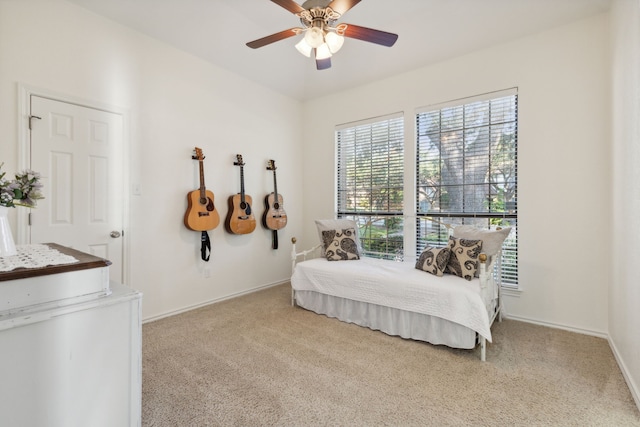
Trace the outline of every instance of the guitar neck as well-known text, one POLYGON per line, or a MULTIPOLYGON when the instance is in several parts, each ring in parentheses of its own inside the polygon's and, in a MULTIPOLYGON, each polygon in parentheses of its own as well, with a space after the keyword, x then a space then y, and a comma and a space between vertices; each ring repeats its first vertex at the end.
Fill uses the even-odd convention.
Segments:
POLYGON ((277 203, 278 200, 277 181, 276 176, 276 172, 274 168, 273 172, 274 188, 274 198, 277 203))
POLYGON ((199 160, 199 165, 200 185, 200 197, 202 200, 206 199, 206 191, 204 177, 204 172, 203 159, 199 160))
POLYGON ((244 205, 245 201, 245 196, 244 177, 243 167, 241 164, 240 169, 241 187, 241 201, 244 205))

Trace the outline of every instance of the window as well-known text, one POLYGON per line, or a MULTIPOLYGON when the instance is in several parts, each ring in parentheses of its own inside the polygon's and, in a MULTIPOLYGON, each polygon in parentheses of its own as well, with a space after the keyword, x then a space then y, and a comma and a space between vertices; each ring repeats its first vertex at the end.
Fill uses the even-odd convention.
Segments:
POLYGON ((336 133, 337 155, 337 217, 356 219, 365 256, 393 259, 401 253, 403 249, 404 139, 404 127, 402 114, 390 116, 338 127, 336 133))
POLYGON ((430 219, 441 220, 449 224, 466 224, 484 228, 509 225, 513 228, 503 247, 502 262, 503 271, 502 284, 517 287, 517 92, 512 90, 424 109, 416 113, 417 158, 416 165, 417 199, 416 214, 416 249, 418 255, 428 243, 445 245, 448 237, 446 229, 430 219))
POLYGON ((448 232, 438 221, 449 224, 467 224, 482 228, 490 228, 511 226, 512 230, 503 247, 501 285, 517 287, 518 273, 517 214, 517 168, 518 104, 517 91, 513 89, 422 109, 416 113, 416 142, 415 183, 404 183, 404 133, 403 114, 399 114, 338 126, 336 132, 337 162, 337 217, 353 219, 357 222, 365 256, 392 259, 402 257, 405 236, 415 249, 417 257, 427 244, 447 245, 448 232), (405 190, 416 195, 416 232, 404 235, 403 203, 405 190))

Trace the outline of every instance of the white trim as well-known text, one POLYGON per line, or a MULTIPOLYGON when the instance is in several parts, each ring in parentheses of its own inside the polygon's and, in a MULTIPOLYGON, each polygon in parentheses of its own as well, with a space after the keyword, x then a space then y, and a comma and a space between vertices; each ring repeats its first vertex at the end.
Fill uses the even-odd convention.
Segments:
POLYGON ((542 321, 521 316, 513 315, 504 312, 503 317, 505 318, 538 325, 552 328, 559 329, 600 338, 608 339, 608 332, 597 331, 569 326, 548 322, 542 321))
MULTIPOLYGON (((130 161, 132 148, 130 134, 130 109, 101 102, 79 98, 49 90, 28 85, 18 82, 18 164, 20 170, 29 168, 31 163, 30 152, 30 133, 28 128, 30 112, 30 99, 32 95, 116 114, 121 116, 123 120, 123 185, 122 192, 128 196, 123 198, 123 208, 122 227, 124 231, 123 236, 122 270, 124 284, 130 284, 130 214, 130 161)), ((25 244, 29 242, 29 236, 28 219, 29 209, 18 209, 17 216, 18 231, 16 235, 17 244, 25 244)))
POLYGON ((608 339, 609 345, 613 353, 617 363, 622 373, 626 383, 637 406, 640 411, 640 389, 633 379, 632 375, 630 375, 628 370, 615 345, 612 339, 609 337, 608 339))
POLYGON ((484 101, 492 99, 510 96, 518 94, 518 87, 495 91, 473 96, 452 100, 420 107, 416 108, 415 114, 418 114, 435 110, 439 110, 444 108, 462 105, 475 102, 484 101))
POLYGON ((417 258, 417 242, 416 233, 418 217, 416 213, 417 197, 417 191, 418 186, 416 170, 417 164, 417 132, 415 116, 414 112, 406 112, 404 119, 404 172, 403 181, 411 186, 403 185, 403 215, 404 219, 403 230, 403 250, 404 260, 413 260, 414 263, 417 258), (405 191, 405 188, 409 188, 413 191, 405 191))
POLYGON ((400 118, 404 118, 404 112, 401 111, 389 114, 365 119, 341 124, 335 126, 335 133, 342 130, 356 127, 375 123, 387 120, 391 120, 400 118))
POLYGON ((287 279, 282 281, 269 283, 270 284, 263 285, 243 291, 216 298, 200 303, 183 307, 179 309, 167 312, 147 318, 143 318, 142 324, 145 324, 190 311, 196 309, 242 296, 284 284, 289 283, 289 279, 287 279))

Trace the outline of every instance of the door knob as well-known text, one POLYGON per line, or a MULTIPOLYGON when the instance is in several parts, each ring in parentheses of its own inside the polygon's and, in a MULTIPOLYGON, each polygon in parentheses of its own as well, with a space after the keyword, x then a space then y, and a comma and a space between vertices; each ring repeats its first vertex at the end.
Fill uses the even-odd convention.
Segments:
POLYGON ((110 237, 114 238, 118 238, 122 235, 121 234, 119 231, 113 231, 110 233, 110 237))

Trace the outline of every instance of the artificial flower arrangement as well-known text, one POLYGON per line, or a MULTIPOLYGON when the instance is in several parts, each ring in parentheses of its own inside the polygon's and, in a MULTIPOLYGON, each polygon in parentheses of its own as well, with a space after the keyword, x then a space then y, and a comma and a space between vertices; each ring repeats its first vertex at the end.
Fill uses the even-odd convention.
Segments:
POLYGON ((28 169, 20 173, 15 175, 15 179, 11 181, 5 178, 6 172, 1 171, 4 162, 0 164, 0 206, 7 207, 23 206, 31 208, 36 206, 38 199, 44 198, 41 192, 42 185, 40 181, 41 177, 39 173, 28 169))

